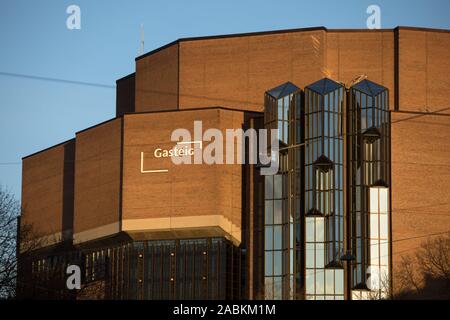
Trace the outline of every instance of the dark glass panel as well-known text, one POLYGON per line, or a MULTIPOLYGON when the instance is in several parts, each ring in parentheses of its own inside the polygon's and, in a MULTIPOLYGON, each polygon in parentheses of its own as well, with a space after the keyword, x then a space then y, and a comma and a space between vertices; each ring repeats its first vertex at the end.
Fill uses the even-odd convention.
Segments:
POLYGON ((283 214, 282 203, 284 201, 280 200, 275 200, 274 203, 274 224, 279 224, 283 223, 282 218, 283 214))
POLYGON ((269 226, 266 226, 265 229, 265 250, 272 250, 273 248, 273 227, 269 226))
POLYGON ((265 203, 265 223, 268 224, 273 224, 273 200, 266 200, 265 203))
POLYGON ((273 270, 273 274, 276 275, 282 275, 282 265, 283 267, 282 260, 282 251, 273 251, 274 261, 273 270))

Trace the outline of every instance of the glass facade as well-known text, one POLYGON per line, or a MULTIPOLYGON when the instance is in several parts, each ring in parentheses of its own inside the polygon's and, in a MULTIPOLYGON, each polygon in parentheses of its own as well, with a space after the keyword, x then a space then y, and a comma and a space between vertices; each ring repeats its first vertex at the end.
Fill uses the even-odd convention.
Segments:
POLYGON ((104 299, 136 299, 140 300, 179 299, 242 299, 242 288, 240 268, 241 262, 241 251, 225 238, 202 238, 197 239, 134 241, 112 246, 105 246, 101 248, 76 250, 69 254, 53 256, 45 256, 32 262, 30 273, 33 280, 29 283, 34 287, 22 288, 31 296, 38 296, 42 298, 75 298, 74 293, 65 290, 65 269, 70 264, 81 266, 83 289, 76 293, 78 298, 85 295, 89 299, 95 298, 104 299))
POLYGON ((31 258, 23 257, 20 269, 22 292, 45 298, 77 298, 81 296, 111 299, 244 299, 248 298, 329 300, 387 298, 391 287, 390 212, 390 130, 389 94, 387 89, 366 79, 359 82, 347 89, 343 84, 324 78, 305 87, 303 91, 293 84, 288 82, 266 92, 264 119, 260 118, 254 128, 277 129, 279 134, 279 168, 277 174, 264 176, 257 174, 257 166, 243 168, 244 178, 243 182, 242 243, 238 246, 222 237, 134 241, 122 235, 78 247, 51 249, 52 255, 46 254, 31 258), (83 287, 95 289, 81 290, 76 293, 65 290, 66 268, 70 264, 81 266, 83 287), (255 188, 254 195, 243 187, 255 188))
POLYGON ((305 171, 305 227, 306 245, 305 249, 306 277, 305 293, 307 299, 343 299, 344 295, 344 275, 340 257, 343 251, 344 237, 344 219, 343 165, 344 161, 343 152, 344 143, 343 128, 343 114, 345 90, 342 85, 326 78, 305 87, 305 157, 304 161, 305 171))
POLYGON ((369 290, 367 281, 370 276, 371 254, 375 252, 372 250, 370 228, 371 223, 370 208, 370 188, 376 185, 388 186, 390 182, 390 118, 388 103, 388 90, 381 86, 366 79, 352 86, 349 91, 348 143, 349 193, 350 238, 352 253, 355 257, 351 269, 351 284, 353 289, 360 290, 369 290))
POLYGON ((269 129, 278 129, 280 144, 280 165, 278 174, 265 177, 264 236, 265 236, 264 257, 265 264, 264 269, 264 295, 266 299, 295 299, 297 284, 301 279, 301 271, 300 256, 295 253, 300 249, 300 230, 299 226, 300 220, 299 210, 300 198, 300 192, 296 189, 299 185, 301 173, 301 168, 296 166, 296 159, 299 155, 297 145, 301 139, 300 106, 301 96, 299 88, 288 82, 267 92, 265 98, 266 111, 265 116, 265 127, 269 129))
POLYGON ((372 283, 386 283, 389 273, 389 204, 388 197, 390 149, 389 138, 390 126, 387 89, 368 80, 362 80, 347 90, 343 84, 325 78, 305 87, 304 93, 289 82, 267 92, 265 98, 265 129, 279 129, 280 143, 280 168, 277 176, 265 176, 265 257, 265 299, 327 299, 336 300, 361 297, 360 290, 378 291, 380 297, 386 296, 386 290, 373 287, 372 283), (342 257, 348 254, 355 259, 348 262, 342 257), (371 282, 369 290, 366 284, 369 278, 371 282), (377 188, 377 194, 370 188, 377 188), (376 203, 379 207, 370 207, 376 203))

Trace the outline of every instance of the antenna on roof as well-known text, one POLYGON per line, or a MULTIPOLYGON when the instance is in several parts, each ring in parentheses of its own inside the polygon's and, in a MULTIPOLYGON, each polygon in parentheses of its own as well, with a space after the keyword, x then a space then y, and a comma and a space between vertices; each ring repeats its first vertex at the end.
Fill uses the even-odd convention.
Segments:
POLYGON ((145 38, 144 29, 144 24, 141 23, 140 28, 140 44, 138 52, 138 56, 143 55, 144 53, 145 38))

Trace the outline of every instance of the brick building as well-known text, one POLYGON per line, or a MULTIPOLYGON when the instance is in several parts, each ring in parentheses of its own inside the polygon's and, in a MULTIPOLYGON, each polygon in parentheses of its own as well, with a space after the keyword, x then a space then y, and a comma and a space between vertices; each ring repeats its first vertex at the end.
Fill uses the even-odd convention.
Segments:
POLYGON ((334 30, 319 27, 315 28, 181 39, 136 58, 136 72, 117 81, 116 117, 75 134, 75 138, 23 158, 22 205, 21 228, 31 226, 41 245, 35 251, 23 253, 19 270, 19 291, 22 296, 95 297, 119 299, 223 299, 352 299, 367 298, 373 291, 382 294, 401 291, 397 277, 403 253, 413 254, 424 240, 449 232, 450 150, 450 34, 448 30, 401 27, 379 30, 334 30), (278 129, 284 151, 280 152, 280 171, 274 177, 262 176, 258 165, 175 165, 169 158, 155 156, 155 149, 172 150, 171 132, 180 127, 193 132, 194 121, 203 121, 203 128, 232 129, 267 128, 278 129), (83 270, 83 289, 77 294, 64 290, 64 266, 77 263, 83 270), (387 290, 371 290, 370 278, 375 268, 388 278, 387 290), (60 280, 48 290, 50 278, 60 280))

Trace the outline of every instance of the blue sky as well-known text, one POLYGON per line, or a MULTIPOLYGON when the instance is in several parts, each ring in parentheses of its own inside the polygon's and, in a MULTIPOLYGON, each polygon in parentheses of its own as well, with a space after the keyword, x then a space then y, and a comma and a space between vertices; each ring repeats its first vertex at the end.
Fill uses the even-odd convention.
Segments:
POLYGON ((73 137, 75 132, 113 117, 115 112, 115 80, 134 71, 134 60, 139 49, 140 23, 145 25, 145 51, 151 50, 179 38, 187 37, 319 26, 331 28, 366 28, 366 8, 372 4, 380 5, 382 28, 390 28, 400 25, 416 26, 449 29, 450 1, 399 1, 356 0, 352 1, 304 1, 202 0, 128 0, 38 0, 0 0, 0 185, 9 189, 19 198, 21 185, 21 158, 25 156, 73 137), (81 30, 67 30, 66 25, 66 7, 76 3, 81 9, 81 30), (8 76, 4 73, 10 73, 102 84, 112 87, 95 87, 8 76))

